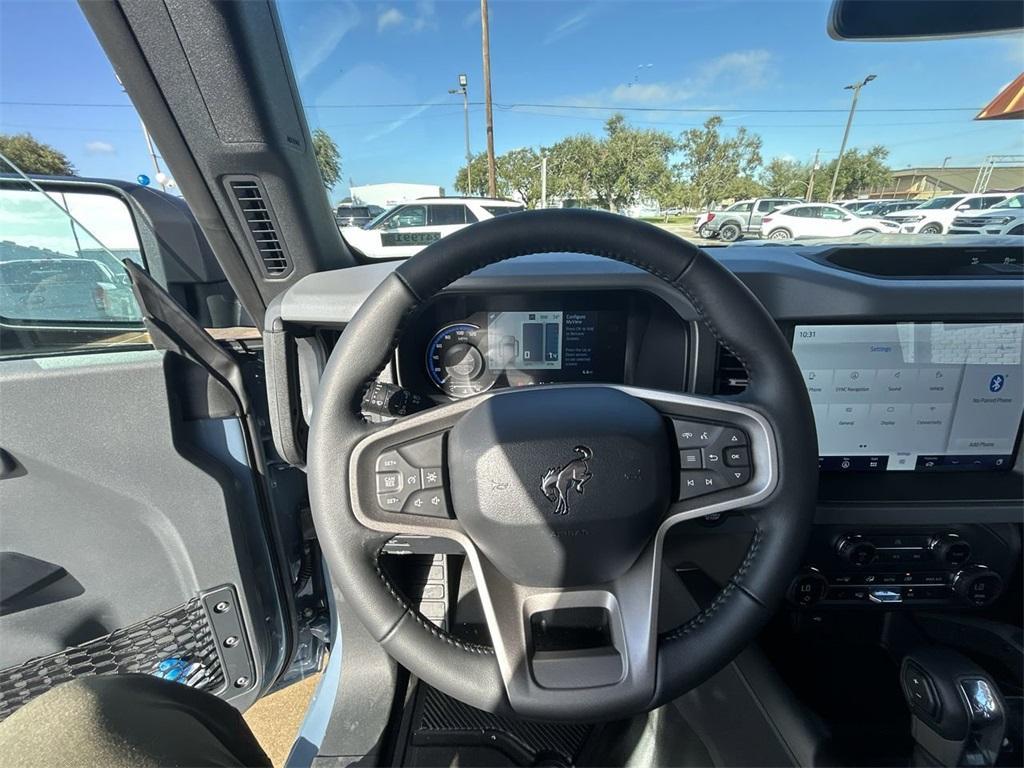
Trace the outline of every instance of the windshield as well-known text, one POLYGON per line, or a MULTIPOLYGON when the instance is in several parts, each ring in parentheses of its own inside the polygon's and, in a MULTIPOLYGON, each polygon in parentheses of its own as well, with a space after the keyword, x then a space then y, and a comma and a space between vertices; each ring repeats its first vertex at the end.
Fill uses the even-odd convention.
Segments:
MULTIPOLYGON (((850 204, 850 210, 880 211, 879 200, 904 200, 938 210, 970 194, 1020 191, 1024 186, 1024 132, 1019 121, 977 119, 1024 68, 1024 35, 919 41, 855 42, 832 40, 827 31, 830 0, 680 2, 507 2, 491 0, 488 13, 489 104, 485 84, 480 1, 277 0, 276 9, 331 212, 353 250, 369 258, 407 257, 421 243, 502 213, 471 207, 474 216, 439 230, 426 218, 404 238, 363 237, 394 207, 440 197, 496 198, 529 208, 586 207, 643 219, 706 246, 769 237, 761 221, 772 209, 765 199, 850 204)), ((0 2, 4 8, 0 54, 0 139, 8 148, 30 143, 35 157, 57 158, 30 170, 135 181, 179 193, 106 60, 76 4, 0 2), (41 12, 56 41, 39 71, 23 64, 37 59, 41 12)), ((817 237, 862 237, 866 231, 837 227, 819 229, 817 237)))
POLYGON ((964 198, 962 197, 941 197, 930 200, 916 207, 918 209, 944 209, 951 208, 961 202, 964 198))
MULTIPOLYGON (((360 204, 395 205, 434 195, 497 196, 530 207, 589 207, 642 218, 706 245, 767 236, 761 227, 775 205, 761 204, 765 199, 844 203, 848 215, 860 221, 886 212, 880 201, 905 200, 928 209, 952 208, 970 192, 1024 188, 1024 143, 1024 133, 1014 121, 975 121, 975 116, 1024 66, 1022 36, 901 43, 850 43, 831 39, 826 31, 829 2, 732 2, 727 5, 693 2, 512 3, 491 1, 488 15, 494 155, 493 187, 487 154, 488 119, 482 60, 480 3, 356 3, 280 2, 280 13, 310 128, 326 135, 338 148, 342 172, 332 179, 330 195, 360 204), (854 87, 859 98, 846 143, 842 148, 854 87), (739 216, 738 223, 719 216, 697 219, 706 210, 739 216), (906 72, 916 72, 913 89, 907 90, 906 72)), ((350 241, 369 258, 407 254, 377 238, 350 241)), ((817 236, 860 237, 872 232, 832 218, 817 236)), ((409 221, 401 229, 423 229, 423 238, 446 235, 427 220, 409 221)), ((367 229, 383 229, 380 218, 367 229)))

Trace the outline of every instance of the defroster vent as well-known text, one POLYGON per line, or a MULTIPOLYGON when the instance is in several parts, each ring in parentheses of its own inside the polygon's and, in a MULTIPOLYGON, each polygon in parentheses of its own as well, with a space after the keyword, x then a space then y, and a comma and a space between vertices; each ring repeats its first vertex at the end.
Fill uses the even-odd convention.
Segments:
POLYGON ((292 268, 290 259, 279 237, 277 223, 269 206, 262 184, 256 178, 234 177, 228 181, 239 214, 244 221, 251 237, 251 243, 259 257, 265 274, 269 277, 281 277, 291 272, 292 268))
POLYGON ((748 384, 748 372, 736 356, 724 347, 719 346, 714 385, 715 394, 729 395, 739 393, 745 390, 748 384))

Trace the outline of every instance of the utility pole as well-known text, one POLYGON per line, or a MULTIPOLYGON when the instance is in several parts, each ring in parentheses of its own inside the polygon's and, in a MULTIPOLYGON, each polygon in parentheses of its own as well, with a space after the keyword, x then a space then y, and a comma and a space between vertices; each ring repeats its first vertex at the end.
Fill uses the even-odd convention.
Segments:
POLYGON ((486 128, 488 179, 488 193, 490 197, 497 197, 496 176, 496 167, 494 151, 493 123, 490 62, 488 5, 487 0, 481 0, 482 48, 484 84, 485 94, 486 128))
POLYGON ((547 159, 548 159, 546 155, 541 155, 541 209, 547 209, 547 159))
POLYGON ((844 89, 853 91, 853 96, 850 110, 844 133, 838 158, 837 157, 836 165, 827 202, 831 203, 833 201, 835 190, 843 156, 853 119, 859 95, 860 89, 873 80, 876 79, 876 75, 872 74, 866 77, 862 82, 850 85, 844 87, 844 89))
POLYGON ((805 202, 811 202, 813 197, 814 181, 816 172, 819 166, 819 160, 820 148, 816 150, 810 173, 810 177, 808 182, 805 202))
POLYGON ((161 170, 153 144, 147 128, 144 123, 140 121, 145 140, 154 168, 155 174, 154 178, 160 186, 162 191, 166 192, 165 176, 161 170))
POLYGON ((455 89, 450 89, 448 93, 453 94, 462 93, 464 104, 464 120, 465 148, 467 168, 467 193, 473 195, 472 174, 471 164, 472 160, 470 145, 469 123, 468 112, 468 79, 466 74, 460 74, 458 77, 459 88, 455 89))

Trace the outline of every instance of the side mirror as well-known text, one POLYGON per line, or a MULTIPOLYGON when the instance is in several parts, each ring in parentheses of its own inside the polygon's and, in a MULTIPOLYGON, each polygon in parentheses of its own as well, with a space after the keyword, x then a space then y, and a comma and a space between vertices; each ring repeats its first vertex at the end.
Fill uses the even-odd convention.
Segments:
POLYGON ((967 203, 956 206, 955 210, 960 211, 970 210, 971 206, 967 203))
POLYGON ((844 217, 843 215, 842 221, 847 222, 852 220, 852 216, 846 215, 844 217))

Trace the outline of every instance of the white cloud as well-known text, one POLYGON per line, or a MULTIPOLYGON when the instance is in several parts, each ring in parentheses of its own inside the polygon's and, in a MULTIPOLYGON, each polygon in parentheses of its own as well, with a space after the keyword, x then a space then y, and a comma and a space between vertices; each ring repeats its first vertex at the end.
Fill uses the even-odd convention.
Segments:
POLYGON ((465 16, 462 22, 462 26, 465 28, 470 28, 478 25, 481 20, 481 12, 479 8, 476 8, 465 16))
POLYGON ((392 27, 397 27, 403 25, 406 20, 405 15, 398 8, 392 7, 383 11, 378 15, 377 24, 378 32, 382 32, 392 27))
POLYGON ((580 106, 599 105, 626 106, 671 106, 697 98, 720 95, 725 92, 766 88, 772 79, 773 67, 772 54, 763 48, 726 53, 701 65, 691 74, 672 80, 648 83, 622 83, 586 96, 570 99, 570 103, 580 106))
POLYGON ((546 45, 562 39, 578 31, 586 26, 593 11, 593 8, 587 8, 565 19, 546 35, 543 42, 546 45))
POLYGON ((97 140, 86 142, 85 146, 86 152, 91 155, 111 155, 116 154, 116 149, 114 145, 108 142, 97 140))
POLYGON ((354 2, 328 3, 320 3, 315 6, 317 13, 309 15, 309 20, 294 30, 289 43, 294 62, 296 78, 301 82, 329 58, 346 35, 361 22, 361 13, 354 2))
POLYGON ((389 134, 400 128, 410 121, 422 114, 432 107, 445 102, 446 100, 438 97, 433 99, 428 103, 423 104, 415 108, 389 123, 379 130, 368 135, 364 138, 364 142, 371 142, 389 134))
POLYGON ((436 28, 435 14, 436 10, 434 0, 420 0, 414 4, 415 13, 411 16, 394 6, 381 10, 377 18, 377 24, 378 34, 391 29, 396 29, 417 32, 436 28))

